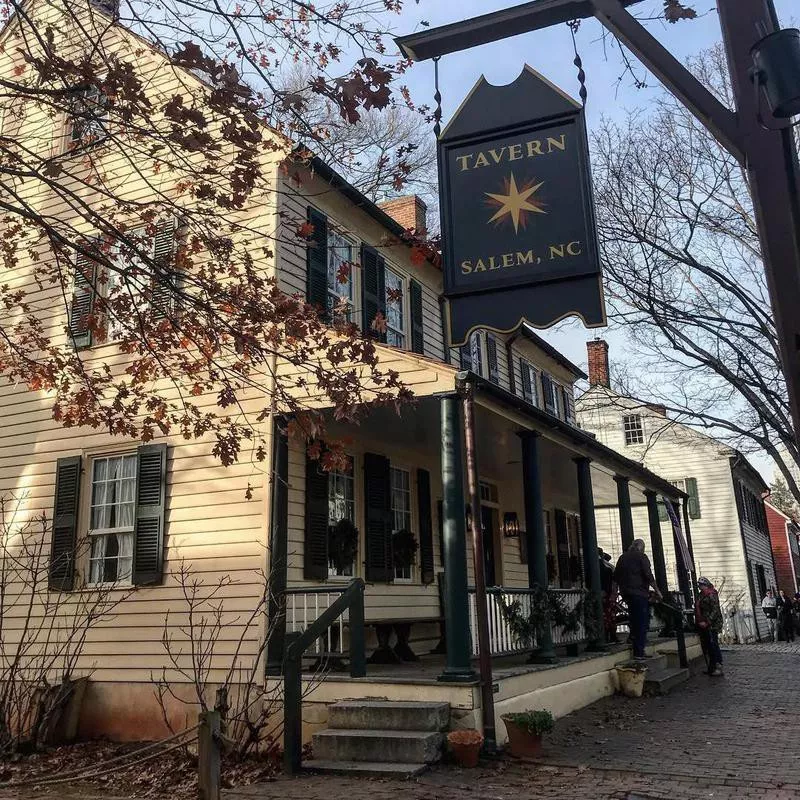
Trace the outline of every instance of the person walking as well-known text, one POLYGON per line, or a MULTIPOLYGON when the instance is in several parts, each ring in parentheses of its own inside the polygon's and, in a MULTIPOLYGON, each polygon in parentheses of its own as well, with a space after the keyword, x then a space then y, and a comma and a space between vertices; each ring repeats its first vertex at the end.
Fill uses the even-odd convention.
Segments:
POLYGON ((663 598, 654 578, 649 560, 645 553, 645 542, 641 539, 636 539, 620 557, 617 562, 613 577, 628 608, 629 622, 633 644, 633 655, 635 660, 644 660, 649 622, 649 590, 652 586, 654 594, 659 600, 663 598))
POLYGON ((695 620, 700 634, 703 650, 707 653, 708 663, 707 673, 711 676, 723 676, 722 655, 719 643, 719 635, 722 631, 723 621, 718 594, 711 581, 705 577, 700 577, 698 581, 699 595, 695 605, 695 620))
POLYGON ((779 629, 784 641, 793 643, 794 639, 793 604, 791 598, 786 596, 785 592, 781 589, 777 600, 779 629))
POLYGON ((617 632, 616 605, 617 590, 614 580, 614 569, 610 563, 612 556, 598 547, 598 557, 600 565, 600 579, 603 603, 603 618, 606 642, 611 643, 618 643, 617 632))
POLYGON ((774 641, 777 641, 777 603, 772 589, 769 589, 763 599, 761 604, 763 612, 766 618, 767 622, 769 638, 774 641))

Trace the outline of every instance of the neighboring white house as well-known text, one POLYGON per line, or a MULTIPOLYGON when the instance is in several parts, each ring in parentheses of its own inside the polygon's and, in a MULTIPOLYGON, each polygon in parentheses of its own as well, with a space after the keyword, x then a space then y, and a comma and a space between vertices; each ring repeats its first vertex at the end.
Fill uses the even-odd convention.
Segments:
MULTIPOLYGON (((588 342, 590 388, 575 402, 579 426, 596 436, 598 440, 667 479, 689 494, 687 506, 696 572, 710 578, 720 589, 721 600, 726 611, 726 635, 742 640, 758 638, 766 633, 766 621, 760 607, 762 596, 776 583, 763 497, 769 489, 759 474, 741 453, 705 434, 669 418, 663 406, 618 394, 610 388, 608 346, 602 339, 588 342)), ((616 557, 622 551, 617 506, 596 510, 599 545, 616 557)), ((678 588, 674 546, 666 526, 662 525, 665 555, 670 584, 678 588)), ((640 505, 633 508, 636 534, 649 543, 646 506, 640 505)))

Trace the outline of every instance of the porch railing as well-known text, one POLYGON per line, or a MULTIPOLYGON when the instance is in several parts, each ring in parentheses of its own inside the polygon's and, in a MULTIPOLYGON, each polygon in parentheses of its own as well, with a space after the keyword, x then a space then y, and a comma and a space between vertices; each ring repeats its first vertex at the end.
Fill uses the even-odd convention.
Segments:
MULTIPOLYGON (((286 589, 286 634, 302 633, 344 594, 350 584, 342 584, 341 586, 305 587, 291 587, 286 589)), ((345 608, 332 624, 324 630, 323 635, 316 639, 306 651, 306 656, 319 658, 340 657, 345 655, 345 629, 349 622, 349 608, 345 608)))
MULTIPOLYGON (((512 634, 511 627, 502 610, 504 605, 508 606, 517 602, 523 615, 529 615, 532 592, 530 589, 509 589, 502 587, 487 588, 487 612, 489 623, 489 639, 491 656, 500 656, 526 652, 536 647, 536 643, 521 642, 512 634)), ((584 623, 580 621, 577 630, 565 634, 560 626, 552 625, 553 644, 558 645, 568 645, 583 642, 587 638, 584 623)), ((478 656, 477 611, 475 589, 469 588, 469 614, 472 652, 474 656, 478 656)), ((583 589, 550 589, 559 596, 568 611, 574 610, 583 596, 583 589)))

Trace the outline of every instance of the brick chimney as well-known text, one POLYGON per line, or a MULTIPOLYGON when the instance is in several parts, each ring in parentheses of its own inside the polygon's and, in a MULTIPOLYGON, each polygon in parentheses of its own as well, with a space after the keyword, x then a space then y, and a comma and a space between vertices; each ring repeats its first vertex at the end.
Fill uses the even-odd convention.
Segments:
POLYGON ((604 340, 600 339, 597 339, 587 342, 588 366, 589 382, 591 387, 599 385, 610 388, 610 377, 608 351, 608 343, 604 340))
POLYGON ((404 228, 413 230, 419 234, 424 233, 427 229, 426 217, 427 207, 423 200, 418 195, 408 195, 388 200, 378 204, 381 209, 390 216, 404 228))
POLYGON ((667 411, 666 406, 662 404, 652 403, 646 403, 646 407, 650 410, 659 415, 665 417, 667 416, 667 411))

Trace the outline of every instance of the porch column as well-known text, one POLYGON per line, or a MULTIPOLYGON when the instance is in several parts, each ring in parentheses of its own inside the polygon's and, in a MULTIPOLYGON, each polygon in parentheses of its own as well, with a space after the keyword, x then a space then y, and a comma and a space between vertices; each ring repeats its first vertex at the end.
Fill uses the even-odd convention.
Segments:
POLYGON ((445 670, 439 677, 439 681, 456 682, 466 682, 476 680, 476 675, 471 666, 467 561, 465 526, 461 421, 459 411, 459 400, 456 395, 441 397, 441 463, 443 494, 444 593, 445 631, 447 648, 445 670))
POLYGON ((681 503, 683 512, 684 531, 691 561, 689 572, 691 573, 692 583, 691 589, 693 598, 697 599, 697 578, 694 553, 690 527, 690 520, 688 510, 688 498, 684 498, 681 503))
POLYGON ((273 424, 270 536, 270 561, 268 595, 267 624, 266 672, 270 675, 282 675, 285 650, 286 624, 286 596, 288 564, 288 438, 285 427, 285 419, 275 417, 273 424))
POLYGON ((657 493, 653 490, 647 489, 644 492, 647 504, 650 537, 652 550, 653 569, 657 584, 664 597, 668 597, 668 583, 658 507, 657 493))
POLYGON ((630 496, 629 481, 627 477, 620 475, 615 475, 614 480, 617 485, 618 506, 621 532, 621 537, 623 552, 627 551, 633 543, 635 538, 630 496))
POLYGON ((591 459, 584 457, 574 458, 577 468, 580 521, 584 561, 584 571, 590 592, 589 599, 593 606, 593 613, 586 615, 588 643, 587 649, 596 650, 604 649, 604 636, 602 595, 593 494, 590 465, 591 459))
MULTIPOLYGON (((548 587, 547 560, 547 544, 544 523, 539 456, 539 434, 533 430, 520 433, 522 448, 523 486, 528 562, 528 579, 531 590, 536 586, 546 591, 548 587)), ((552 641, 552 631, 548 622, 541 632, 538 650, 532 657, 533 660, 551 663, 557 660, 552 641)))

